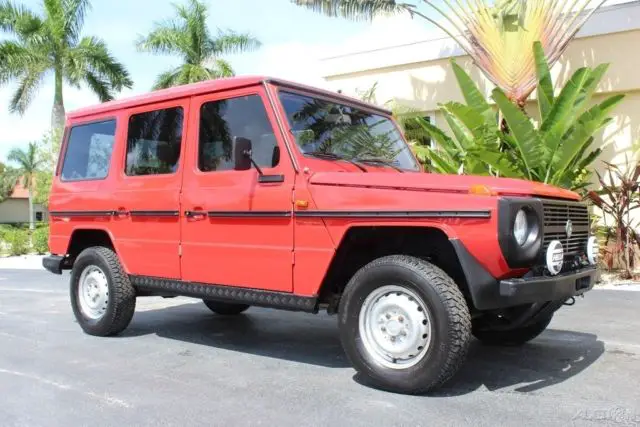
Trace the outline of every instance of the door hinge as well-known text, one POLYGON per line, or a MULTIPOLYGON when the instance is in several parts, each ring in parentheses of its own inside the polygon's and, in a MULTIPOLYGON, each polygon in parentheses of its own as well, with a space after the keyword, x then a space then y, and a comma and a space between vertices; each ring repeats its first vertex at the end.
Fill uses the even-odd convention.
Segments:
POLYGON ((295 265, 295 252, 292 252, 292 265, 295 265))
POLYGON ((182 257, 182 246, 183 245, 179 244, 178 249, 178 253, 179 257, 182 257))

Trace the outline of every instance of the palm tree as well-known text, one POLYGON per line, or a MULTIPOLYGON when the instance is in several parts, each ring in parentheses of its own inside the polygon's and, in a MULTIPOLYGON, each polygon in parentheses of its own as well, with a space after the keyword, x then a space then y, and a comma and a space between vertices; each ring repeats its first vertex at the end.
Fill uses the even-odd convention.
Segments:
POLYGON ((5 0, 0 3, 0 30, 12 35, 11 39, 0 42, 0 85, 16 79, 19 85, 10 102, 9 111, 23 114, 34 98, 39 87, 48 73, 52 72, 55 84, 55 91, 51 122, 53 130, 64 126, 65 111, 63 97, 63 82, 78 88, 82 82, 86 84, 103 102, 113 99, 113 93, 132 86, 132 82, 124 66, 115 60, 101 39, 94 37, 80 37, 86 13, 90 7, 90 0, 42 0, 42 17, 23 6, 5 0))
POLYGON ((17 180, 15 172, 11 169, 6 167, 3 163, 0 162, 0 203, 10 196, 14 189, 17 180))
POLYGON ((38 147, 36 143, 32 142, 28 146, 26 150, 15 148, 9 152, 7 159, 17 165, 15 172, 20 178, 23 186, 28 189, 29 211, 29 217, 30 229, 34 229, 33 198, 34 178, 41 168, 45 163, 45 160, 40 157, 38 153, 38 147))
POLYGON ((159 75, 154 85, 154 89, 160 89, 218 78, 234 76, 234 72, 230 64, 219 56, 224 54, 237 53, 253 50, 262 45, 259 41, 248 34, 242 34, 231 31, 217 30, 217 36, 212 36, 206 24, 208 14, 206 5, 198 0, 189 0, 187 5, 173 5, 178 18, 161 22, 155 24, 155 28, 145 37, 140 37, 137 42, 138 50, 159 54, 174 55, 182 58, 183 64, 159 75))
POLYGON ((586 11, 592 0, 479 0, 472 1, 448 0, 433 1, 425 0, 418 2, 424 4, 424 11, 413 4, 392 0, 291 0, 296 4, 326 15, 357 20, 370 19, 378 15, 403 13, 426 20, 444 31, 463 48, 492 83, 504 91, 509 99, 521 106, 537 86, 536 65, 532 47, 536 41, 540 41, 549 66, 553 66, 567 48, 569 42, 598 8, 603 4, 605 0, 595 0, 591 9, 586 11))

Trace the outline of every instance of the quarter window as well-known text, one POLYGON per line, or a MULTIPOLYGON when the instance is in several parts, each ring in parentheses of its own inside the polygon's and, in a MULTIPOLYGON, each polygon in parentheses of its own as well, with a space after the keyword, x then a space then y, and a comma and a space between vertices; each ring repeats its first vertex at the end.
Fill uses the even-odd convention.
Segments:
POLYGON ((132 115, 129 121, 127 145, 126 174, 132 176, 170 174, 175 172, 179 164, 182 140, 184 111, 181 107, 175 107, 132 115))
POLYGON ((108 174, 114 145, 116 125, 115 119, 83 125, 75 126, 71 129, 67 143, 66 152, 61 175, 62 181, 105 179, 108 174))
POLYGON ((266 168, 276 167, 279 162, 280 154, 276 139, 261 98, 257 94, 202 104, 200 121, 198 166, 200 170, 206 172, 230 170, 234 170, 234 163, 233 142, 238 138, 245 138, 250 140, 252 144, 252 158, 260 166, 266 168))

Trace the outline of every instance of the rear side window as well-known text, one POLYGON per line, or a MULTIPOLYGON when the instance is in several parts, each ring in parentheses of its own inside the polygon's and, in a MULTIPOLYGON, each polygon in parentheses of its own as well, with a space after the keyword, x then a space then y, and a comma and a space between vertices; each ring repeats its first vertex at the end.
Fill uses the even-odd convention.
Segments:
POLYGON ((126 175, 133 176, 168 174, 174 173, 178 169, 181 149, 184 113, 182 107, 176 107, 132 115, 129 121, 127 142, 126 175))
POLYGON ((65 157, 60 178, 64 181, 105 179, 108 174, 115 140, 116 120, 110 120, 101 122, 75 126, 71 128, 67 144, 65 157))

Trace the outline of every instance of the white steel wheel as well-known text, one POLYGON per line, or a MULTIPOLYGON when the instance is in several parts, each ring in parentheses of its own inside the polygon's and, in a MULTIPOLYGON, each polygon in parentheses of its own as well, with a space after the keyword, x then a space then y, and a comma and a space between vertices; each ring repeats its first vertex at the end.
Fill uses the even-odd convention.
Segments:
POLYGON ((101 268, 95 265, 88 265, 81 273, 77 289, 79 306, 82 313, 87 318, 95 320, 102 318, 107 310, 109 301, 109 288, 107 276, 101 268))
POLYGON ((413 366, 420 362, 427 352, 431 341, 431 320, 426 304, 416 293, 404 287, 393 285, 386 285, 375 289, 367 296, 361 308, 359 316, 359 334, 366 350, 375 361, 385 367, 393 369, 405 369, 413 366))

